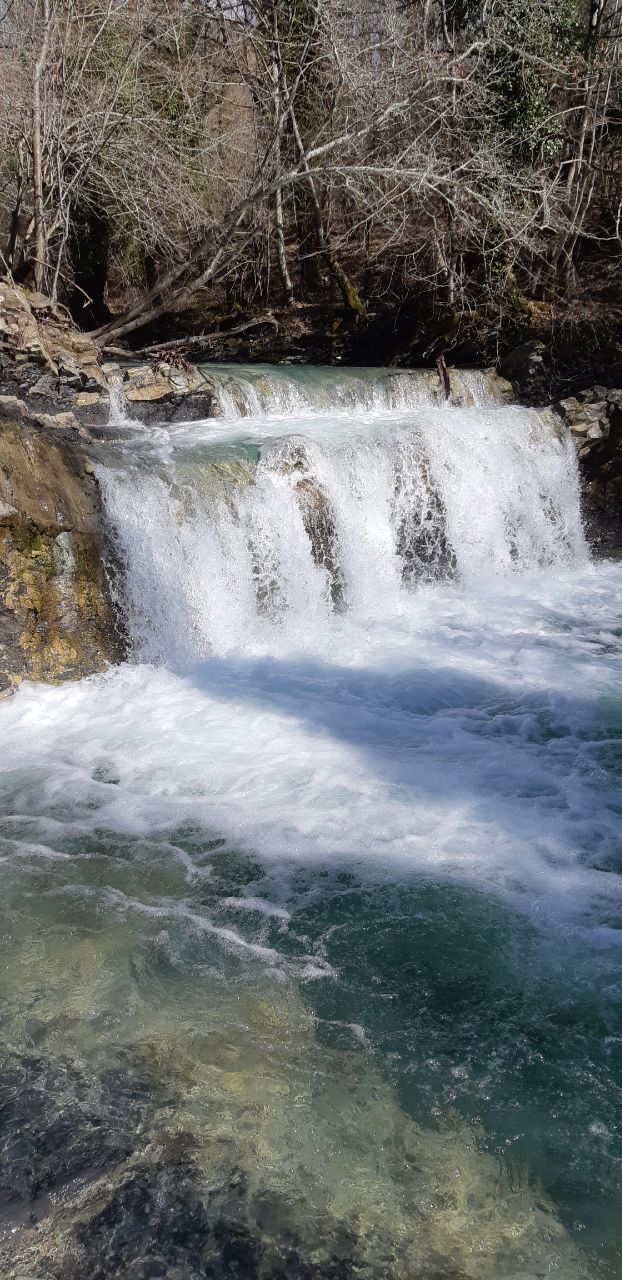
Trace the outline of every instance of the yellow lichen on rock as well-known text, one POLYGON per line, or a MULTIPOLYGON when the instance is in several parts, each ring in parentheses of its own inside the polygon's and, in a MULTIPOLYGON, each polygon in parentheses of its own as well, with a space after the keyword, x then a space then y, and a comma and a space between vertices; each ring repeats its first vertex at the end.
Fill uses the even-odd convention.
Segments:
POLYGON ((25 678, 51 681, 77 677, 102 669, 120 654, 103 556, 105 540, 97 485, 87 458, 83 458, 73 442, 63 437, 56 438, 31 425, 6 423, 0 433, 0 687, 12 688, 25 678))

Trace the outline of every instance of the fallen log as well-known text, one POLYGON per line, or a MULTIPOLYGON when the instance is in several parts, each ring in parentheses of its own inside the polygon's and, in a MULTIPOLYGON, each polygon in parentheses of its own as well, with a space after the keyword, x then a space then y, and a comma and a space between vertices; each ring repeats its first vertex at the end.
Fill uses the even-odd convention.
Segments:
POLYGON ((247 321, 227 330, 220 330, 149 345, 139 349, 127 350, 114 346, 104 346, 101 351, 105 354, 125 358, 140 357, 149 358, 170 351, 197 350, 218 340, 236 336, 251 329, 265 325, 269 325, 278 331, 278 322, 272 314, 266 314, 247 321))

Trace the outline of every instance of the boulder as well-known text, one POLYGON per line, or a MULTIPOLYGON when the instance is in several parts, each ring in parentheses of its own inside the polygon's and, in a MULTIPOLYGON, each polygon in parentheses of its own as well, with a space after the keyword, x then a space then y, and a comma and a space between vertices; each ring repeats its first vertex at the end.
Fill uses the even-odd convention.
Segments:
POLYGON ((97 672, 122 656, 122 644, 111 599, 107 567, 110 557, 98 486, 90 460, 83 456, 79 435, 61 422, 34 422, 25 418, 0 421, 0 688, 11 689, 23 679, 55 681, 97 672))
MULTIPOLYGON (((212 380, 196 366, 188 365, 184 370, 164 361, 157 361, 151 364, 131 367, 122 372, 122 386, 130 417, 145 423, 160 421, 193 421, 215 415, 215 390, 212 380)), ((120 367, 108 365, 104 369, 109 381, 119 380, 120 367)))

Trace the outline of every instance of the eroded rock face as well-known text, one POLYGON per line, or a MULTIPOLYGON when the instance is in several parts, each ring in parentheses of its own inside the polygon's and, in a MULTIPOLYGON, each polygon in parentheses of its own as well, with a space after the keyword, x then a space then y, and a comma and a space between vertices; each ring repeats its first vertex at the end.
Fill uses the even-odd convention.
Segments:
POLYGON ((500 363, 499 370, 501 377, 510 383, 518 399, 523 403, 529 405, 545 404, 551 395, 551 375, 549 365, 549 351, 541 340, 530 340, 518 346, 508 353, 500 363))
POLYGON ((607 555, 622 553, 622 389, 612 389, 599 386, 560 401, 556 407, 569 428, 578 448, 582 485, 583 511, 587 536, 594 549, 607 555))
POLYGON ((0 381, 4 384, 3 389, 20 397, 31 396, 41 412, 52 412, 72 408, 76 391, 89 391, 94 394, 106 392, 106 381, 101 369, 98 350, 89 335, 78 332, 67 311, 43 296, 13 285, 6 281, 0 281, 0 381))
POLYGON ((0 421, 0 688, 12 688, 25 678, 51 681, 79 677, 100 670, 120 656, 122 645, 116 625, 106 565, 107 552, 99 492, 92 465, 68 433, 21 422, 0 421))

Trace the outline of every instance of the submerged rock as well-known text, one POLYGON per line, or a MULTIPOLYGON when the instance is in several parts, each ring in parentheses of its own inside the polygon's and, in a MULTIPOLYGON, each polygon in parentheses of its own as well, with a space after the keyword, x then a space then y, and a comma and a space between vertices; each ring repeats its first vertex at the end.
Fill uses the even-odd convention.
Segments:
POLYGON ((68 432, 61 423, 55 432, 33 422, 0 422, 0 688, 12 688, 23 679, 48 680, 75 678, 101 670, 121 656, 122 644, 114 613, 107 567, 107 545, 99 491, 91 461, 83 454, 77 433, 68 432))
POLYGON ((326 571, 330 599, 334 609, 341 609, 345 604, 346 586, 341 563, 336 519, 331 502, 322 485, 313 474, 312 463, 307 442, 303 437, 291 437, 266 450, 263 461, 283 475, 291 477, 295 496, 299 507, 305 531, 309 540, 312 558, 315 564, 326 571))
POLYGON ((152 1084, 139 1074, 129 1061, 120 1060, 116 1066, 91 1077, 67 1060, 49 1060, 38 1054, 20 1054, 8 1051, 0 1060, 0 1202, 5 1225, 26 1218, 31 1222, 48 1210, 47 1201, 41 1206, 41 1198, 80 1175, 91 1180, 132 1153, 136 1144, 135 1133, 153 1113, 152 1084))
POLYGON ((395 518, 397 530, 396 549, 402 568, 402 577, 405 584, 412 588, 420 583, 453 577, 457 566, 456 556, 447 533, 447 511, 437 485, 433 481, 427 460, 420 458, 416 466, 407 466, 404 456, 398 454, 395 470, 395 518))
POLYGON ((184 1134, 146 1149, 142 1155, 120 1167, 116 1175, 104 1178, 65 1206, 54 1231, 51 1220, 27 1240, 22 1232, 19 1266, 35 1267, 52 1280, 151 1280, 167 1277, 171 1280, 195 1280, 199 1277, 214 1280, 346 1280, 370 1273, 356 1264, 353 1241, 344 1241, 342 1233, 337 1233, 334 1256, 322 1261, 304 1257, 294 1237, 279 1239, 261 1227, 243 1174, 233 1169, 227 1183, 208 1187, 194 1158, 192 1138, 184 1134))

